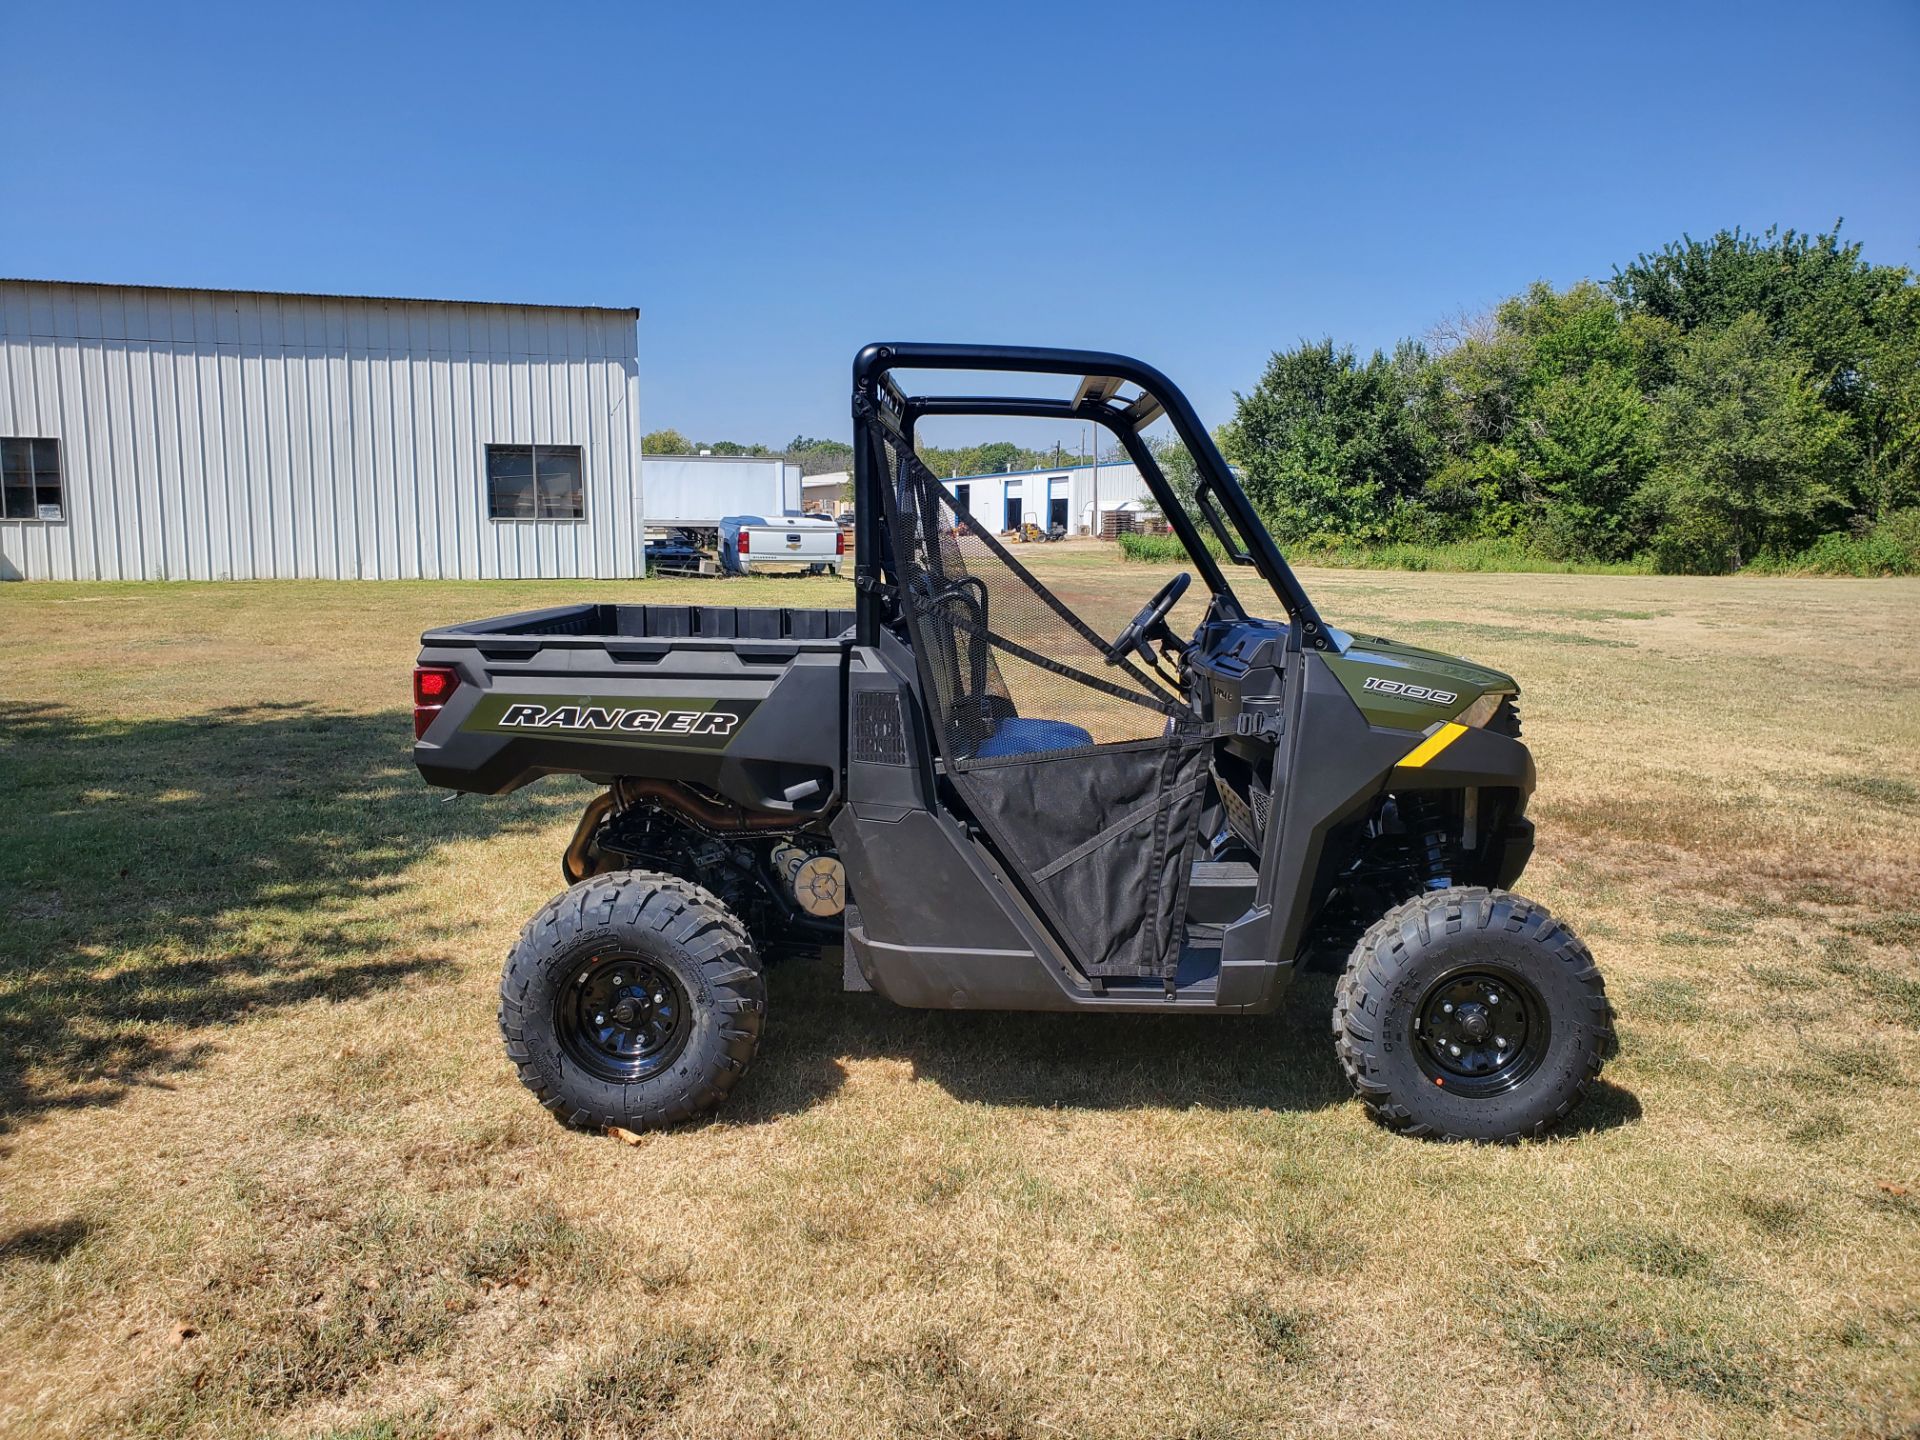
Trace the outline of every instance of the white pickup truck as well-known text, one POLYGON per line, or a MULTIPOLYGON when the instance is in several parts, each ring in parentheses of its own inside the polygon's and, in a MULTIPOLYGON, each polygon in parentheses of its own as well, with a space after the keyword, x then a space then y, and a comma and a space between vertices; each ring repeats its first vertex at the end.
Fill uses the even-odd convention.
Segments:
POLYGON ((831 518, 806 514, 802 516, 728 516, 720 521, 719 549, 722 567, 728 574, 745 574, 797 567, 809 573, 840 573, 845 553, 845 532, 831 518))

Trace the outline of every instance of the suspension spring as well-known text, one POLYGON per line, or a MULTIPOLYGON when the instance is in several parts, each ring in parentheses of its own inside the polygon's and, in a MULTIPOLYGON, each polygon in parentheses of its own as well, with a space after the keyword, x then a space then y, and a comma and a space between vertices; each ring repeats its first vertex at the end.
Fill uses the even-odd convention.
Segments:
POLYGON ((1416 792, 1398 797, 1400 814, 1408 835, 1418 837, 1411 848, 1417 871, 1426 890, 1448 889, 1452 884, 1452 866, 1443 813, 1436 796, 1416 792))

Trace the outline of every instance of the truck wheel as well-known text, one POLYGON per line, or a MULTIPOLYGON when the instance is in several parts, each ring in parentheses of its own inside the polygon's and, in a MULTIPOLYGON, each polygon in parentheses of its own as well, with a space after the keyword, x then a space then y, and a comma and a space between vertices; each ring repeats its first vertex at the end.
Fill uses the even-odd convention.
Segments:
POLYGON ((674 876, 626 869, 584 879, 552 900, 529 922, 506 959, 498 1018, 509 1057, 524 1084, 560 1119, 575 1126, 611 1126, 638 1131, 676 1124, 717 1106, 733 1088, 757 1052, 766 998, 758 960, 745 928, 709 891, 674 876))
POLYGON ((1541 905, 1514 894, 1474 887, 1424 893, 1392 910, 1362 936, 1337 987, 1333 1020, 1339 1058, 1351 1084, 1374 1118, 1394 1130, 1444 1139, 1512 1142, 1540 1134, 1567 1115, 1590 1088, 1613 1044, 1612 1014, 1601 977, 1585 944, 1541 905))

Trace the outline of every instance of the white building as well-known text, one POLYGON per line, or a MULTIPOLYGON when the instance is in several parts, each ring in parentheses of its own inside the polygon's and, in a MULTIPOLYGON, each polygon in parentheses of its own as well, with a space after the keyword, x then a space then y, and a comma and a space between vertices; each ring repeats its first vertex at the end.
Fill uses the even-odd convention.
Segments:
POLYGON ((1101 516, 1120 510, 1140 511, 1152 506, 1150 492, 1135 466, 1129 463, 1102 463, 1023 472, 992 473, 949 478, 941 482, 961 507, 992 528, 1003 532, 1029 522, 1047 529, 1066 527, 1070 533, 1100 533, 1094 514, 1095 496, 1101 516))
POLYGON ((0 280, 0 578, 101 580, 274 578, 619 577, 644 575, 636 309, 468 303, 0 280))
POLYGON ((844 509, 851 508, 851 502, 845 498, 851 486, 851 475, 849 471, 832 471, 803 477, 802 485, 802 509, 806 512, 836 516, 844 509))

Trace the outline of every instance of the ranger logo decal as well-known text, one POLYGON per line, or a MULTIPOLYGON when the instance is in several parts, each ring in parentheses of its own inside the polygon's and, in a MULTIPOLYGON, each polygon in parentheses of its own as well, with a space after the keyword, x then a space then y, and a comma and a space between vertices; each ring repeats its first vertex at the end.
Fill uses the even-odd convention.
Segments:
POLYGON ((719 750, 727 746, 759 703, 756 699, 714 699, 703 697, 636 697, 558 696, 535 700, 520 695, 484 695, 462 726, 463 730, 558 738, 587 737, 625 744, 671 748, 719 750))
POLYGON ((729 712, 714 710, 659 709, 564 705, 552 707, 530 703, 510 704, 495 723, 502 728, 557 729, 647 733, 669 735, 730 735, 741 717, 729 712))

